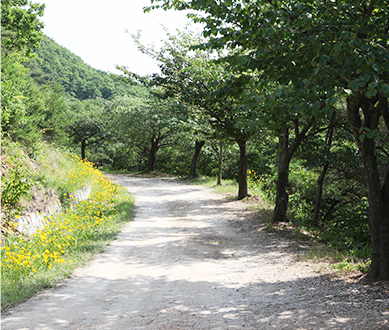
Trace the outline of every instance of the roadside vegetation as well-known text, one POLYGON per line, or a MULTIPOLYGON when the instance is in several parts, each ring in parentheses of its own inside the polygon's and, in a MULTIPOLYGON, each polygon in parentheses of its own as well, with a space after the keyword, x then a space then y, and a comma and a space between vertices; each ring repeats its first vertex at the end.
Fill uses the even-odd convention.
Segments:
POLYGON ((155 0, 149 10, 157 7, 193 10, 192 18, 203 23, 203 32, 200 36, 188 29, 167 34, 161 49, 143 45, 141 33, 132 37, 139 50, 154 59, 160 67, 160 73, 143 76, 119 66, 121 74, 115 76, 93 69, 76 56, 42 34, 44 6, 24 0, 2 1, 1 75, 2 203, 2 279, 4 306, 12 305, 23 288, 34 291, 53 282, 40 271, 50 274, 83 261, 77 251, 99 251, 117 227, 110 224, 127 220, 130 196, 123 205, 119 198, 126 193, 102 178, 97 169, 125 173, 162 173, 209 184, 239 200, 259 195, 258 208, 271 204, 270 227, 292 226, 336 250, 340 259, 362 261, 371 278, 389 280, 389 123, 388 100, 389 95, 388 6, 384 0, 367 3, 355 0, 329 2, 288 1, 276 4, 266 1, 197 1, 155 0), (66 212, 49 220, 44 231, 31 238, 19 232, 15 224, 18 218, 58 198, 66 212), (73 193, 86 185, 92 185, 91 201, 72 206, 73 193), (200 181, 201 177, 212 177, 214 181, 200 181), (52 228, 62 228, 59 234, 52 228))
MULTIPOLYGON (((355 203, 355 207, 350 209, 346 217, 344 211, 326 225, 316 226, 310 222, 309 211, 313 206, 307 205, 306 198, 301 190, 296 190, 295 195, 292 195, 288 217, 291 221, 274 224, 271 220, 272 209, 274 205, 275 193, 275 186, 267 181, 253 170, 248 170, 248 188, 250 207, 259 211, 260 221, 266 224, 269 231, 276 232, 294 241, 307 243, 307 247, 298 252, 300 258, 313 260, 329 262, 331 268, 344 272, 353 271, 359 271, 364 274, 368 272, 371 261, 370 256, 371 252, 369 231, 365 216, 367 201, 366 197, 362 198, 359 203, 355 203)), ((195 179, 188 179, 189 184, 200 184, 210 187, 216 193, 224 194, 227 199, 237 198, 238 184, 235 180, 227 179, 219 186, 215 177, 201 176, 195 179)), ((292 164, 292 182, 294 177, 307 180, 306 187, 308 191, 315 188, 315 173, 308 173, 304 167, 292 164), (312 178, 310 183, 308 177, 312 178)), ((271 180, 273 176, 267 175, 267 180, 271 180)))
MULTIPOLYGON (((2 200, 2 209, 8 214, 3 214, 2 223, 1 268, 1 305, 3 310, 23 301, 41 289, 51 287, 61 280, 71 275, 75 267, 86 264, 94 254, 102 252, 119 231, 122 224, 130 220, 133 203, 133 198, 124 188, 114 183, 106 177, 89 162, 80 160, 77 156, 64 155, 45 145, 35 159, 19 158, 17 166, 5 155, 2 164, 2 186, 18 187, 20 192, 18 200, 2 200), (45 217, 44 226, 31 235, 26 231, 18 231, 18 219, 25 214, 24 208, 34 206, 37 210, 55 202, 60 203, 63 211, 45 217), (87 199, 76 201, 74 195, 79 189, 90 187, 90 194, 87 199), (51 192, 51 198, 40 200, 44 205, 31 204, 31 200, 36 200, 47 192, 51 192)), ((22 152, 19 147, 14 145, 13 148, 18 149, 22 152)))

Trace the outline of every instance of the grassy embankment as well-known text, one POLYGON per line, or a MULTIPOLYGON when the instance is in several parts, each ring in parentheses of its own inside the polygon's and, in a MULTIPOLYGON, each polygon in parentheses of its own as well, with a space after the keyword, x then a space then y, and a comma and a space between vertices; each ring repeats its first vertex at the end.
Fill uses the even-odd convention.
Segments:
MULTIPOLYGON (((1 257, 1 301, 2 311, 23 301, 40 290, 53 286, 59 281, 71 275, 75 267, 84 265, 91 259, 94 254, 102 252, 107 245, 114 239, 122 224, 130 220, 133 203, 133 197, 123 188, 105 177, 90 163, 68 155, 64 156, 57 152, 45 149, 33 162, 26 156, 17 159, 24 158, 25 164, 16 166, 9 155, 3 153, 3 159, 2 170, 3 178, 16 180, 12 185, 14 190, 25 179, 30 180, 29 192, 21 199, 22 204, 31 204, 32 199, 37 200, 39 195, 55 195, 66 209, 63 213, 51 215, 46 221, 44 228, 30 237, 16 230, 16 220, 22 213, 15 208, 3 215, 2 226, 1 257), (71 206, 74 198, 72 193, 87 185, 91 186, 91 193, 89 198, 71 206), (19 167, 19 171, 23 167, 29 178, 12 174, 12 170, 19 167)), ((2 185, 2 192, 5 188, 6 181, 2 185)), ((3 204, 3 211, 7 209, 3 204)))

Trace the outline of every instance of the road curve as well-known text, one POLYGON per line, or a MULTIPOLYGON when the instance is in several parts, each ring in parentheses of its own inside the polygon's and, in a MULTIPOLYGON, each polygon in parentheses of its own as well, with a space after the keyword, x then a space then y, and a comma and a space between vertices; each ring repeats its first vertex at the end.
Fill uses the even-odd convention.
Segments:
POLYGON ((379 296, 369 288, 357 283, 348 283, 340 279, 315 272, 311 264, 299 260, 293 252, 288 252, 288 241, 264 230, 254 219, 252 212, 245 210, 242 202, 224 199, 221 195, 212 194, 207 188, 200 186, 191 186, 172 180, 138 178, 116 175, 115 180, 130 190, 136 196, 135 219, 125 225, 115 241, 87 267, 78 269, 73 277, 54 289, 43 292, 11 310, 2 320, 2 330, 37 329, 41 330, 64 329, 148 329, 336 329, 389 329, 389 297, 379 296))

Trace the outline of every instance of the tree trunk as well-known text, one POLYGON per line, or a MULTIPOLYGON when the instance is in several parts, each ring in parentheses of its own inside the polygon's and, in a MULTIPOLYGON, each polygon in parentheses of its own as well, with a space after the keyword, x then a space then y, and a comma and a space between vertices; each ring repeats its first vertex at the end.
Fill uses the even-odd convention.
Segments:
POLYGON ((197 161, 198 161, 201 150, 205 143, 205 141, 195 141, 195 152, 193 156, 190 168, 189 178, 196 178, 197 176, 197 161))
POLYGON ((83 161, 86 157, 85 155, 86 147, 86 143, 85 139, 82 139, 81 142, 81 158, 83 161))
POLYGON ((156 156, 157 152, 159 148, 159 140, 154 137, 156 136, 153 136, 151 140, 151 148, 150 146, 149 152, 148 163, 146 172, 151 172, 155 170, 156 156))
POLYGON ((223 143, 220 141, 218 156, 218 170, 217 185, 221 185, 222 181, 222 163, 223 159, 222 155, 223 143))
POLYGON ((340 204, 340 200, 333 200, 330 206, 327 210, 323 217, 322 221, 325 223, 330 217, 336 209, 336 206, 340 204))
POLYGON ((382 96, 378 97, 379 102, 377 106, 373 106, 377 102, 369 99, 360 94, 347 98, 347 112, 352 131, 358 147, 364 167, 369 204, 368 213, 368 221, 370 232, 372 251, 372 261, 369 273, 369 277, 382 280, 389 280, 389 169, 387 171, 381 188, 377 159, 375 151, 375 141, 365 135, 363 141, 361 141, 361 135, 366 127, 371 131, 378 127, 379 121, 382 113, 388 112, 388 100, 382 96), (364 115, 364 123, 362 123, 360 116, 360 108, 362 108, 364 115))
POLYGON ((317 186, 316 197, 314 213, 313 217, 312 222, 314 226, 317 226, 321 207, 322 192, 324 184, 324 179, 327 172, 329 165, 327 161, 323 166, 322 171, 317 181, 317 186))
POLYGON ((295 138, 289 147, 289 130, 286 125, 280 128, 279 146, 278 171, 278 175, 275 207, 273 213, 272 222, 276 223, 280 221, 287 221, 288 194, 287 190, 289 173, 289 165, 292 157, 295 152, 303 140, 307 137, 307 133, 312 126, 315 117, 311 117, 301 131, 301 134, 299 131, 299 120, 293 120, 295 138))
POLYGON ((281 134, 279 138, 279 144, 278 167, 278 176, 276 190, 276 198, 275 207, 273 213, 272 222, 274 223, 282 221, 287 221, 287 216, 288 194, 287 190, 288 182, 290 158, 288 154, 289 135, 289 131, 286 127, 281 130, 281 134))
POLYGON ((147 168, 146 172, 151 172, 155 170, 156 153, 156 151, 150 150, 148 162, 147 168))
POLYGON ((236 139, 237 144, 239 145, 240 153, 239 167, 238 180, 239 182, 238 200, 240 200, 248 196, 247 181, 247 173, 248 159, 247 154, 246 141, 241 141, 243 140, 236 139))
MULTIPOLYGON (((321 207, 322 192, 324 184, 324 179, 329 167, 329 163, 330 162, 326 161, 323 166, 322 171, 317 181, 317 186, 316 199, 314 213, 312 221, 313 225, 317 226, 319 218, 319 215, 321 207)), ((329 127, 326 138, 326 143, 325 152, 329 152, 331 148, 334 128, 334 123, 336 115, 336 112, 334 111, 331 118, 329 127)))

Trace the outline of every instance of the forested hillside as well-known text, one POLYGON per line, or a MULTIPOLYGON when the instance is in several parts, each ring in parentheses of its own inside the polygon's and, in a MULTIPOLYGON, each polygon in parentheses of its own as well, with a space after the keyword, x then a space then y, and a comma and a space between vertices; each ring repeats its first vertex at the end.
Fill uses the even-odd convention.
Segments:
POLYGON ((113 78, 106 72, 95 69, 85 63, 80 57, 75 55, 69 50, 59 45, 52 39, 44 35, 42 40, 38 48, 33 51, 38 57, 24 64, 30 69, 29 73, 32 78, 41 85, 51 85, 60 84, 66 93, 80 100, 100 98, 108 100, 116 96, 131 95, 140 97, 145 95, 145 89, 141 87, 133 86, 123 83, 113 78))
POLYGON ((69 51, 55 44, 53 40, 43 36, 41 30, 43 26, 39 18, 43 15, 45 5, 33 4, 25 0, 1 1, 1 293, 1 310, 23 301, 38 291, 51 286, 72 273, 75 267, 87 262, 93 254, 101 252, 120 229, 121 224, 130 220, 132 197, 129 193, 106 178, 89 162, 71 153, 79 152, 80 141, 74 138, 72 127, 79 116, 87 117, 93 109, 93 120, 109 100, 122 95, 145 95, 144 88, 128 86, 117 82, 106 73, 92 69, 69 51), (42 44, 43 54, 49 58, 37 57, 36 52, 42 44), (88 199, 74 197, 86 190, 88 199))

